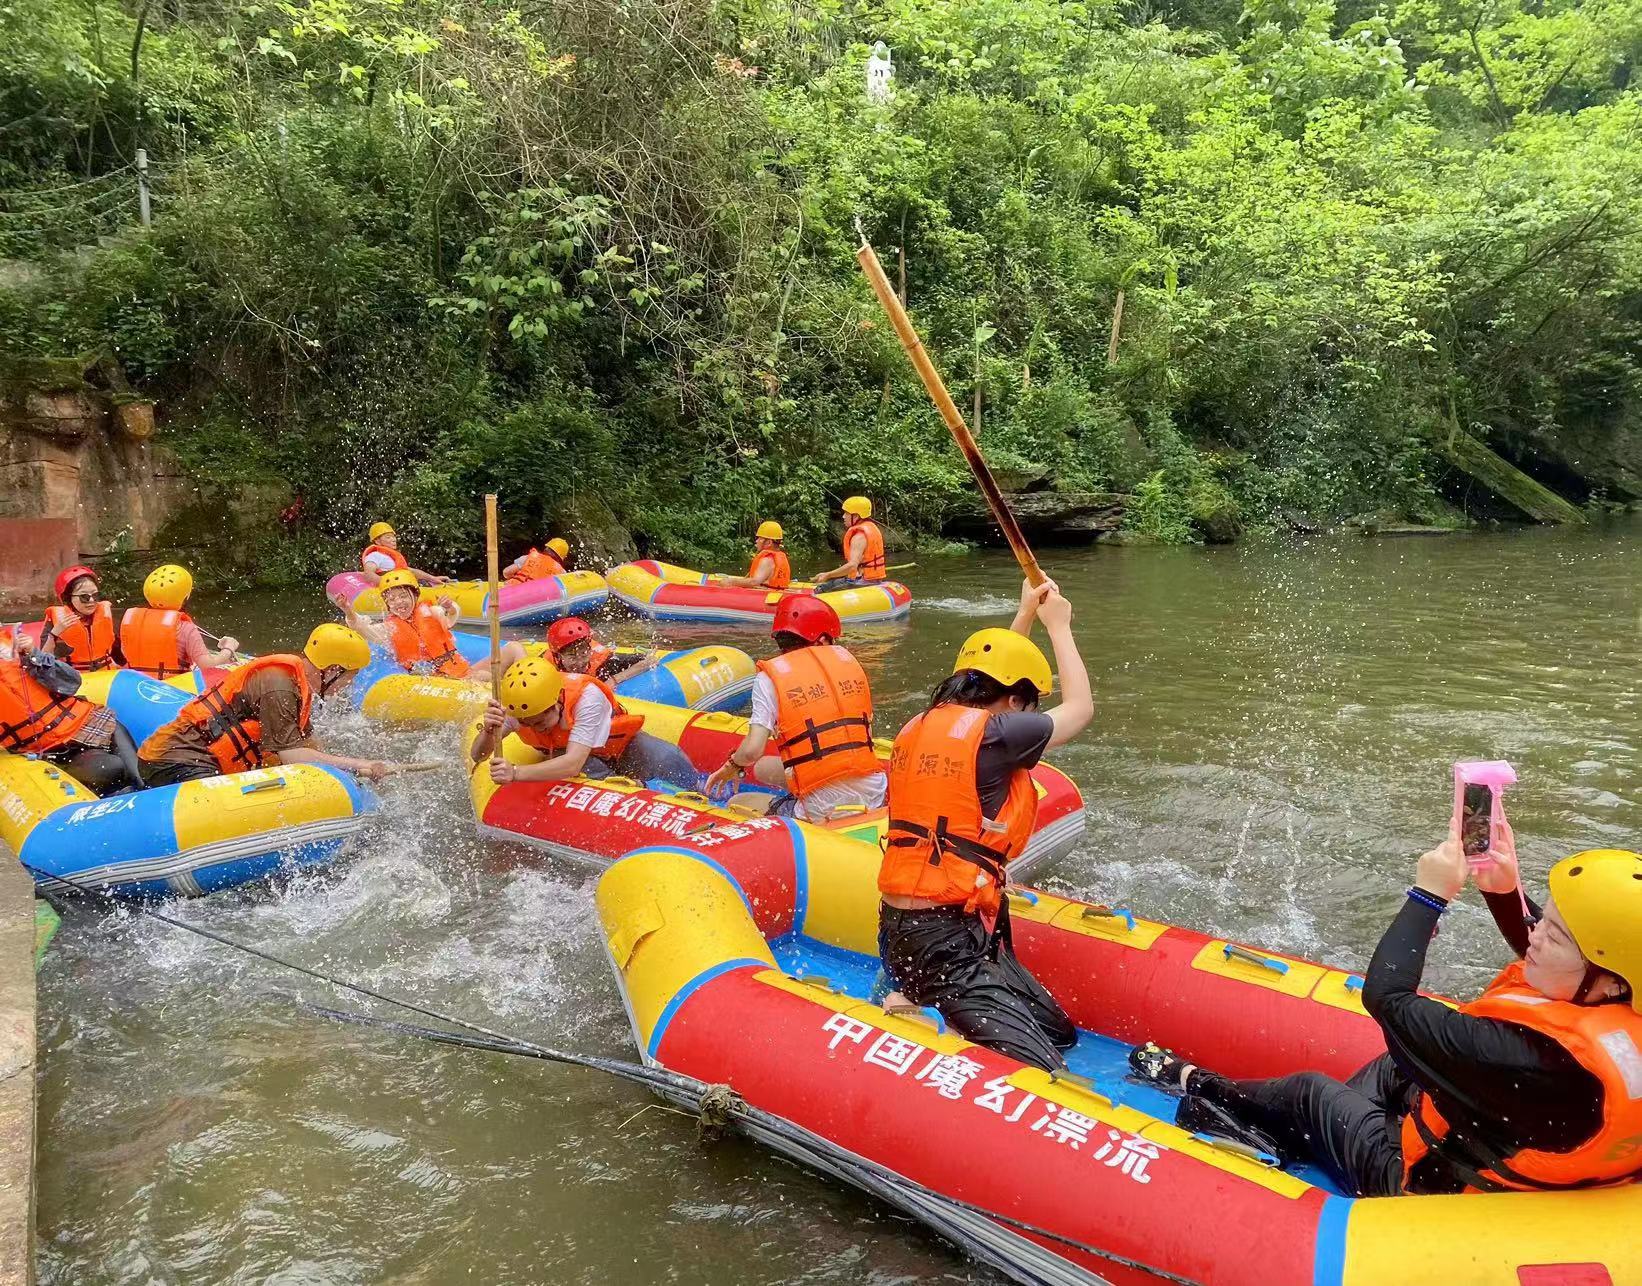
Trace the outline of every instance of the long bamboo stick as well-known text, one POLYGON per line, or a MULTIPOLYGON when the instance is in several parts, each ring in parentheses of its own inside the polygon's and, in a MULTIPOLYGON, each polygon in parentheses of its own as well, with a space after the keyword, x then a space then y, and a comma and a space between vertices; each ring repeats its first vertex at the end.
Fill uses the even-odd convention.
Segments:
POLYGON ((1042 584, 1046 579, 1012 512, 1009 508, 965 421, 929 357, 857 220, 861 243, 856 258, 896 331, 898 338, 966 460, 991 511, 1029 582, 1034 585, 1042 584))
POLYGON ((490 642, 490 681, 492 699, 499 700, 501 676, 500 663, 501 645, 500 641, 499 560, 497 497, 493 494, 486 494, 485 501, 488 586, 487 602, 490 642))

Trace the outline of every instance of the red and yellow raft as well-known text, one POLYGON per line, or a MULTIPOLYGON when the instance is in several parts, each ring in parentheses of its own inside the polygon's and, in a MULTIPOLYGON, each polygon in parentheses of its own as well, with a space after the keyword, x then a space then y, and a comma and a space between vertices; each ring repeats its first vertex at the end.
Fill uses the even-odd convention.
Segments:
MULTIPOLYGON (((783 591, 725 585, 705 573, 654 560, 642 560, 614 567, 605 576, 611 594, 640 616, 665 621, 768 625, 782 597, 794 593, 813 593, 817 587, 808 582, 795 582, 783 591)), ((901 582, 886 580, 874 584, 856 585, 822 593, 846 626, 898 620, 908 615, 912 601, 911 591, 901 582)))
MULTIPOLYGON (((706 1084, 727 1084, 750 1105, 792 1123, 839 1150, 1013 1223, 975 1216, 965 1226, 990 1252, 1021 1265, 1032 1281, 1085 1281, 1084 1272, 1123 1286, 1172 1280, 1218 1286, 1614 1286, 1642 1281, 1642 1186, 1580 1192, 1347 1199, 1312 1170, 1279 1171, 1172 1124, 1176 1100, 1127 1078, 1127 1048, 1148 1036, 1234 1076, 1255 1078, 1309 1068, 1344 1077, 1385 1048, 1349 973, 1039 892, 1019 891, 1011 907, 1020 959, 1049 986, 1084 1033, 1068 1058, 1076 1078, 1054 1078, 943 1031, 930 1016, 887 1012, 868 998, 882 988, 876 955, 876 847, 844 840, 809 847, 782 842, 761 823, 684 835, 624 857, 599 879, 596 909, 644 1060, 706 1084)), ((827 1169, 825 1154, 793 1154, 827 1169)))
MULTIPOLYGON (((747 820, 747 813, 715 805, 701 794, 653 789, 623 777, 548 783, 515 782, 497 787, 483 763, 471 770, 470 791, 480 834, 493 838, 518 840, 562 856, 604 865, 641 844, 665 843, 711 826, 732 827, 747 820)), ((746 733, 747 719, 719 712, 700 712, 624 698, 623 706, 645 716, 644 731, 676 744, 704 775, 720 766, 746 733)), ((1011 867, 1022 875, 1076 848, 1087 824, 1081 794, 1069 777, 1045 762, 1032 771, 1040 799, 1037 828, 1027 848, 1011 867)), ((828 832, 871 844, 874 852, 885 827, 885 812, 881 809, 841 814, 822 827, 798 822, 799 833, 828 832)), ((515 763, 539 763, 545 756, 511 736, 503 740, 503 756, 515 763)), ((880 737, 874 744, 886 764, 892 743, 880 737)), ((479 729, 475 722, 466 734, 465 745, 470 747, 479 729)))

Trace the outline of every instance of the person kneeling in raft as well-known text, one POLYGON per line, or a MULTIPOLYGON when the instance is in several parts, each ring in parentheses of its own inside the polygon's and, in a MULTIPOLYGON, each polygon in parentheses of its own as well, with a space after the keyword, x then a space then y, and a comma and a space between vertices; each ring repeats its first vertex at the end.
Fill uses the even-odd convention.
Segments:
POLYGON ((561 538, 552 538, 546 544, 545 551, 533 547, 525 554, 507 565, 501 573, 506 582, 517 584, 564 574, 570 550, 568 542, 561 538))
POLYGON ((765 588, 771 590, 784 590, 791 584, 792 576, 789 560, 783 548, 784 532, 780 524, 774 521, 763 521, 757 529, 755 541, 755 552, 745 576, 717 575, 710 577, 711 583, 731 587, 765 588))
POLYGON ((768 812, 822 823, 838 808, 875 809, 883 805, 887 782, 872 744, 872 699, 866 674, 851 653, 836 643, 843 627, 832 606, 807 595, 789 595, 779 602, 772 623, 772 636, 782 654, 757 663, 749 731, 721 767, 709 777, 704 790, 710 795, 727 789, 752 766, 756 780, 788 791, 769 804, 768 812), (776 736, 776 754, 765 755, 771 735, 776 736))
POLYGON ((101 797, 142 787, 136 749, 130 734, 118 724, 113 711, 77 696, 83 676, 70 665, 33 647, 27 636, 19 633, 14 638, 15 658, 0 659, 0 748, 17 755, 33 754, 62 768, 69 775, 101 797))
POLYGON ((218 650, 210 650, 198 625, 182 610, 193 589, 193 577, 180 565, 161 565, 150 573, 142 586, 147 606, 128 608, 122 618, 119 631, 120 645, 127 666, 159 679, 187 673, 192 667, 209 668, 226 666, 235 658, 240 642, 231 636, 220 637, 218 650))
MULTIPOLYGON (((492 668, 488 657, 470 663, 459 651, 451 628, 460 611, 450 597, 442 597, 436 605, 420 602, 420 586, 410 569, 395 569, 382 577, 379 587, 385 610, 381 624, 366 619, 340 596, 335 600, 343 610, 348 626, 372 642, 391 650, 404 671, 417 674, 432 674, 448 678, 488 679, 492 668)), ((503 667, 525 655, 524 647, 511 640, 500 649, 503 667)))
POLYGON ((663 659, 663 653, 653 650, 640 657, 619 656, 598 639, 587 622, 579 617, 566 617, 552 623, 546 631, 546 640, 554 664, 564 673, 589 674, 613 686, 626 677, 651 670, 663 659))
POLYGON ((378 583, 382 576, 396 569, 403 569, 411 572, 420 584, 437 585, 447 583, 450 578, 429 573, 409 566, 398 546, 397 536, 391 524, 377 521, 369 529, 369 545, 362 551, 360 560, 362 572, 371 583, 378 583))
POLYGON ((563 673, 544 657, 527 657, 510 665, 501 680, 499 700, 489 700, 470 753, 475 765, 489 758, 506 735, 513 733, 527 745, 552 756, 539 764, 517 765, 498 758, 490 761, 491 778, 498 783, 559 781, 579 775, 595 780, 616 773, 641 782, 659 778, 685 789, 695 789, 701 776, 677 746, 642 732, 643 716, 627 712, 606 682, 588 675, 563 673))
POLYGON ((877 885, 881 894, 879 944, 885 973, 896 990, 918 1006, 933 1005, 960 1036, 1051 1072, 1066 1066, 1060 1052, 1076 1043, 1076 1029, 1052 997, 1013 956, 1005 891, 1007 862, 1025 850, 1037 815, 1037 793, 1030 772, 1046 750, 1066 744, 1088 725, 1094 713, 1089 680, 1071 632, 1071 607, 1050 580, 1037 587, 1023 584, 1019 610, 1010 629, 988 628, 971 635, 959 652, 952 674, 935 689, 929 708, 906 725, 895 740, 889 768, 887 843, 877 885), (1048 661, 1028 636, 1035 618, 1046 626, 1063 686, 1063 702, 1046 714, 1036 709, 1054 683, 1048 661))
POLYGON ((1624 1183, 1642 1176, 1642 959, 1642 854, 1618 850, 1591 850, 1565 858, 1549 872, 1549 900, 1542 911, 1519 893, 1515 846, 1508 830, 1492 865, 1477 871, 1477 883, 1501 932, 1518 957, 1478 997, 1455 1008, 1418 993, 1427 950, 1441 917, 1465 883, 1468 862, 1455 835, 1419 859, 1414 883, 1372 958, 1362 990, 1363 1005, 1381 1026, 1389 1051, 1343 1082, 1309 1071, 1268 1080, 1236 1081, 1194 1066, 1152 1043, 1135 1048, 1130 1060, 1138 1075, 1186 1094, 1183 1113, 1195 1099, 1228 1116, 1232 1135, 1239 1124, 1265 1132, 1291 1156, 1310 1160, 1347 1194, 1358 1196, 1515 1190, 1561 1190, 1624 1183))
POLYGON ((812 579, 817 586, 827 585, 826 592, 882 582, 887 578, 887 561, 883 533, 872 519, 872 505, 870 500, 861 496, 852 496, 841 502, 845 528, 843 547, 845 562, 836 569, 816 574, 812 579))
POLYGON ((366 640, 352 629, 332 623, 314 628, 300 654, 275 654, 257 658, 229 672, 223 681, 182 707, 176 719, 153 732, 138 750, 144 780, 148 786, 161 786, 283 763, 329 764, 374 781, 390 774, 395 766, 382 761, 357 759, 325 751, 314 742, 310 721, 312 702, 342 690, 371 658, 366 640))

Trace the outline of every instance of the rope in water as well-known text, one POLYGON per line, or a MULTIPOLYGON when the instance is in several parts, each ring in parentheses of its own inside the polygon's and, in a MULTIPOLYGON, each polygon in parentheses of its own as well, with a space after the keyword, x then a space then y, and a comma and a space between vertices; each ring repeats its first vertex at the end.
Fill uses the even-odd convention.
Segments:
MULTIPOLYGON (((774 1136, 813 1161, 818 1167, 840 1175, 870 1194, 920 1221, 974 1259, 1027 1286, 1064 1286, 1073 1281, 1105 1286, 1103 1277, 1057 1256, 1054 1265, 1032 1265, 981 1238, 952 1216, 956 1213, 977 1216, 1004 1227, 1179 1286, 1202 1286, 1201 1282, 1076 1240, 938 1191, 855 1154, 789 1120, 748 1104, 727 1085, 711 1085, 668 1069, 543 1046, 310 967, 167 914, 143 903, 123 904, 152 919, 326 984, 474 1034, 466 1035, 346 1010, 332 1009, 290 998, 300 1009, 326 1019, 448 1045, 602 1071, 693 1104, 704 1133, 711 1136, 726 1123, 734 1123, 753 1136, 774 1136)), ((64 884, 82 893, 107 898, 106 892, 67 877, 21 863, 36 878, 64 884)))

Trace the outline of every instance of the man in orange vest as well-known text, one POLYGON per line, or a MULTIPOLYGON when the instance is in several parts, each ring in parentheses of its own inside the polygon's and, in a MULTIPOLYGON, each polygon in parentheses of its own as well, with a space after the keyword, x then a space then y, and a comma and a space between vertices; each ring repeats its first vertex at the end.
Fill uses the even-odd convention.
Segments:
POLYGON ((1197 1067, 1150 1043, 1136 1048, 1130 1063, 1140 1075, 1186 1094, 1181 1113, 1214 1132, 1213 1114, 1224 1116, 1229 1135, 1248 1125, 1269 1135, 1288 1155, 1312 1161, 1347 1195, 1565 1190, 1632 1182, 1642 1171, 1642 853, 1596 849, 1565 858, 1549 872, 1550 898, 1542 910, 1519 893, 1514 841, 1508 834, 1493 862, 1476 876, 1494 919, 1518 957, 1476 999, 1455 1008, 1418 992, 1428 946, 1446 909, 1463 888, 1469 866, 1457 834, 1420 858, 1411 887, 1366 972, 1361 1000, 1381 1027, 1389 1050, 1343 1083, 1311 1071, 1268 1080, 1236 1081, 1197 1067))
POLYGON ((391 772, 390 764, 340 755, 324 750, 313 738, 311 723, 312 703, 344 689, 370 658, 369 646, 357 632, 342 625, 322 624, 312 631, 301 654, 276 654, 259 657, 229 672, 223 680, 183 707, 176 718, 150 735, 138 750, 144 781, 150 786, 161 786, 284 763, 329 764, 375 781, 391 772))
POLYGON ((701 775, 677 746, 642 731, 643 715, 628 712, 605 681, 583 674, 565 674, 544 657, 527 657, 510 665, 500 684, 501 701, 490 700, 469 753, 475 765, 489 758, 507 735, 516 735, 526 744, 550 755, 538 764, 516 765, 499 758, 490 759, 490 775, 496 783, 557 781, 579 776, 596 780, 614 772, 642 782, 658 778, 686 789, 697 789, 701 775))
MULTIPOLYGON (((336 598, 349 628, 392 653, 406 672, 451 678, 488 679, 491 669, 488 657, 470 663, 459 651, 451 626, 460 614, 455 602, 446 595, 435 604, 420 602, 420 584, 408 567, 387 572, 378 583, 385 610, 380 624, 366 618, 340 596, 336 598)), ((501 655, 504 666, 526 655, 523 646, 511 640, 503 645, 501 655)))
POLYGON ((147 606, 128 608, 122 617, 119 634, 120 645, 127 667, 161 679, 188 672, 192 667, 209 668, 225 666, 235 658, 239 644, 231 635, 220 638, 217 651, 208 647, 200 628, 183 609, 193 587, 192 575, 180 565, 164 565, 153 570, 145 580, 143 588, 147 606))
POLYGON ((1048 580, 1042 586, 1023 585, 1020 607, 1010 629, 984 628, 964 642, 951 675, 936 688, 928 709, 907 724, 895 740, 889 768, 887 841, 878 883, 881 896, 879 942, 884 969, 892 985, 912 1003, 936 1007, 951 1028, 968 1039, 1049 1071, 1065 1066, 1061 1051, 1076 1042, 1076 1030, 1055 1001, 1013 955, 1008 929, 1007 864, 1023 850, 1034 829, 1038 797, 1030 772, 1046 750, 1068 743, 1094 716, 1089 679, 1071 631, 1071 606, 1048 580), (1054 684, 1048 661, 1028 636, 1035 619, 1045 624, 1063 687, 1062 702, 1046 714, 1037 709, 1054 684))
POLYGON ((396 533, 390 523, 376 522, 369 529, 370 542, 361 555, 361 569, 367 580, 375 584, 388 572, 397 569, 410 570, 421 584, 438 585, 447 583, 450 578, 409 567, 404 555, 400 552, 396 533))
POLYGON ((25 634, 15 636, 16 657, 0 660, 0 748, 14 754, 34 754, 63 768, 68 774, 101 797, 142 786, 132 737, 117 723, 112 711, 76 696, 82 677, 73 667, 34 648, 25 634))
POLYGON ((716 575, 711 578, 712 583, 732 587, 765 588, 773 591, 786 589, 792 582, 790 562, 784 548, 784 530, 777 521, 763 521, 757 529, 755 540, 755 552, 745 576, 716 575))
POLYGON ((55 579, 54 590, 60 602, 46 610, 39 648, 48 655, 66 662, 78 671, 85 672, 114 667, 123 662, 116 635, 111 602, 101 598, 96 573, 88 566, 78 565, 64 570, 55 579))
POLYGON ((876 809, 882 807, 888 782, 872 743, 872 701, 867 677, 856 659, 836 642, 843 629, 835 609, 813 596, 798 594, 783 597, 775 612, 771 631, 781 655, 758 663, 749 728, 741 743, 709 778, 704 789, 710 796, 726 789, 751 769, 756 781, 784 789, 767 811, 823 823, 839 808, 876 809), (776 740, 776 754, 765 754, 772 735, 776 740))
POLYGON ((502 571, 503 578, 511 583, 522 583, 564 574, 570 550, 567 540, 558 537, 548 540, 544 551, 533 547, 525 554, 506 566, 502 571))
POLYGON ((887 561, 884 538, 881 530, 873 520, 871 501, 864 496, 851 496, 842 503, 845 531, 843 539, 844 563, 835 569, 814 575, 813 580, 817 586, 827 585, 829 591, 881 582, 887 578, 887 561))

